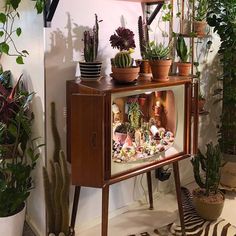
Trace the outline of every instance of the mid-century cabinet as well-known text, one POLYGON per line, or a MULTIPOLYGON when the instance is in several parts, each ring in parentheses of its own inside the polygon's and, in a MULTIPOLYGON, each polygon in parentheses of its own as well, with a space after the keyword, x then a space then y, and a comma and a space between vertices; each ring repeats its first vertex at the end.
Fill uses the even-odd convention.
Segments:
MULTIPOLYGON (((70 81, 67 82, 67 107, 68 111, 67 120, 67 141, 68 157, 71 162, 72 174, 72 184, 77 186, 75 198, 79 199, 79 191, 82 186, 98 188, 102 188, 102 236, 107 236, 108 216, 109 186, 116 183, 141 174, 147 173, 150 207, 153 208, 151 177, 151 170, 158 168, 167 164, 173 164, 177 195, 180 217, 184 236, 184 227, 183 212, 181 204, 180 182, 179 175, 178 161, 189 157, 191 152, 191 122, 192 112, 191 105, 193 101, 197 102, 196 97, 192 99, 193 91, 193 84, 190 78, 171 77, 168 82, 160 83, 149 81, 138 81, 133 84, 124 85, 115 83, 111 78, 103 78, 99 81, 94 82, 70 81), (131 109, 134 105, 138 105, 139 116, 136 122, 135 129, 127 131, 131 137, 122 137, 118 134, 118 125, 131 122, 132 116, 131 109)), ((74 215, 77 207, 74 207, 74 215)), ((195 117, 195 125, 197 120, 195 117)))

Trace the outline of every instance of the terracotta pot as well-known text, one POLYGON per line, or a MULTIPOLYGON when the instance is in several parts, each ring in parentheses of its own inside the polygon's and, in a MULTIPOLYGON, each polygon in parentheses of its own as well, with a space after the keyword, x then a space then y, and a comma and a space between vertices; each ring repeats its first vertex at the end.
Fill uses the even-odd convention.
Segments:
POLYGON ((207 24, 206 21, 194 21, 193 28, 194 28, 194 32, 199 36, 204 36, 206 33, 206 28, 207 24))
POLYGON ((203 218, 203 219, 211 221, 216 220, 221 214, 223 209, 224 203, 225 198, 223 193, 219 191, 216 195, 217 196, 216 200, 213 201, 211 195, 210 197, 206 197, 200 196, 196 194, 193 191, 193 204, 196 210, 197 214, 203 218))
POLYGON ((187 20, 188 19, 183 19, 182 22, 182 34, 187 35, 189 35, 191 32, 191 21, 187 20))
POLYGON ((169 75, 169 71, 171 66, 172 60, 168 59, 170 60, 157 60, 149 61, 151 68, 153 77, 152 80, 159 82, 164 82, 169 80, 168 75, 169 75))
POLYGON ((136 60, 136 64, 140 67, 140 74, 151 74, 151 68, 148 60, 136 60))
POLYGON ((124 144, 127 137, 127 133, 123 133, 115 132, 115 141, 123 145, 124 144))
POLYGON ((178 74, 181 76, 189 76, 191 71, 191 63, 187 62, 187 63, 186 63, 181 62, 177 63, 178 70, 178 74))
POLYGON ((112 67, 112 75, 111 73, 112 78, 118 82, 123 83, 128 83, 133 81, 137 79, 138 78, 138 74, 140 70, 140 68, 138 67, 132 67, 122 68, 112 67))

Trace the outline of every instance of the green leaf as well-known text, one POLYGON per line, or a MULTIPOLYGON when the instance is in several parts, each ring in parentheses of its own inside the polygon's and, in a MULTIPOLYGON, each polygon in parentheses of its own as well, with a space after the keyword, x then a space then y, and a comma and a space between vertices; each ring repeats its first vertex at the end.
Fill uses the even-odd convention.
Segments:
POLYGON ((0 31, 0 36, 1 38, 4 34, 4 32, 2 31, 0 31))
POLYGON ((9 2, 10 4, 13 8, 15 10, 18 8, 19 4, 21 1, 22 0, 10 0, 9 2))
POLYGON ((22 31, 20 27, 19 26, 16 30, 17 37, 18 36, 20 36, 22 31))
POLYGON ((0 22, 4 24, 6 21, 6 15, 4 13, 0 13, 0 22))
POLYGON ((38 14, 42 13, 43 9, 44 9, 45 1, 43 0, 37 0, 35 6, 36 9, 38 14))
POLYGON ((16 59, 17 64, 24 64, 23 57, 22 56, 18 56, 16 59))
POLYGON ((0 52, 7 54, 9 53, 9 46, 6 42, 2 42, 0 45, 0 52))
POLYGON ((25 54, 29 55, 28 51, 26 50, 22 50, 22 53, 25 54))

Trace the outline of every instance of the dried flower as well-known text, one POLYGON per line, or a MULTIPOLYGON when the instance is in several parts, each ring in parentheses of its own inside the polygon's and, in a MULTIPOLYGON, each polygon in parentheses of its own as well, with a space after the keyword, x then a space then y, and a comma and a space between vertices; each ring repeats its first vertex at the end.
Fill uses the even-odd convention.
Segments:
POLYGON ((112 47, 115 48, 119 49, 120 51, 125 50, 129 50, 131 48, 135 49, 134 48, 136 47, 134 39, 134 33, 132 31, 128 29, 123 27, 119 27, 116 31, 117 32, 110 37, 110 42, 112 47))

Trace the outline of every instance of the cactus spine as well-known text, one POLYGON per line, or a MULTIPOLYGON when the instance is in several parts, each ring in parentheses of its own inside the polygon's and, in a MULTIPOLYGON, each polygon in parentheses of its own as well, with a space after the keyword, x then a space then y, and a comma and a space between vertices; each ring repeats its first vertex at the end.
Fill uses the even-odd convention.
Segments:
POLYGON ((118 53, 117 53, 114 59, 114 63, 116 67, 121 68, 130 67, 132 64, 132 59, 129 51, 122 51, 118 53))
POLYGON ((55 104, 53 103, 51 104, 52 120, 52 126, 53 136, 55 144, 54 156, 56 152, 59 156, 50 161, 51 172, 51 178, 50 178, 47 170, 44 166, 43 171, 44 186, 47 216, 47 225, 48 235, 57 235, 55 236, 69 235, 69 198, 70 176, 67 167, 66 159, 64 153, 60 148, 60 140, 56 126, 55 113, 55 104))
POLYGON ((212 142, 206 145, 207 149, 205 157, 198 149, 198 153, 191 161, 191 162, 193 166, 194 175, 196 183, 198 184, 200 188, 205 189, 205 195, 208 196, 212 193, 214 194, 217 193, 219 187, 220 177, 220 171, 222 164, 222 158, 220 150, 219 145, 213 146, 212 142), (201 175, 201 170, 205 173, 203 177, 201 175))

